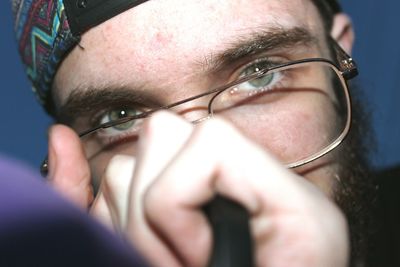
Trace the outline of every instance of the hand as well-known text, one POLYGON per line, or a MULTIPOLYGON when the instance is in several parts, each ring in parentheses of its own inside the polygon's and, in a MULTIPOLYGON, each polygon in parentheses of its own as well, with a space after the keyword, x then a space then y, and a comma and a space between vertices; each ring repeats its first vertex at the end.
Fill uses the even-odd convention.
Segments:
POLYGON ((218 193, 236 201, 245 207, 251 213, 251 227, 256 249, 255 253, 257 266, 346 266, 348 254, 347 228, 344 217, 334 204, 329 200, 312 184, 283 167, 264 151, 240 135, 234 128, 221 120, 211 120, 195 127, 177 117, 163 113, 154 116, 146 125, 141 137, 140 151, 133 177, 130 198, 130 207, 127 211, 128 222, 126 233, 154 266, 205 266, 209 257, 212 237, 207 221, 200 208, 218 193))
POLYGON ((49 132, 49 153, 48 157, 49 165, 48 179, 55 189, 77 205, 83 208, 87 208, 93 200, 93 190, 91 184, 91 178, 89 165, 86 159, 85 153, 78 136, 73 130, 63 125, 53 125, 49 132))
MULTIPOLYGON (((108 192, 112 192, 108 198, 110 214, 125 214, 128 219, 125 234, 154 266, 205 266, 209 257, 212 238, 208 223, 200 208, 217 193, 237 201, 250 212, 252 233, 255 244, 255 254, 257 266, 346 266, 348 255, 347 229, 344 217, 334 204, 329 200, 312 184, 283 167, 264 151, 243 137, 227 123, 219 120, 211 120, 195 127, 176 117, 162 112, 149 120, 141 137, 140 151, 129 193, 125 194, 130 201, 128 207, 116 204, 117 187, 110 184, 108 192)), ((106 175, 105 181, 113 180, 106 175)), ((118 163, 117 159, 109 168, 118 163)), ((108 171, 108 176, 112 175, 112 171, 108 171)))
POLYGON ((117 156, 111 162, 110 166, 103 177, 101 187, 96 199, 94 198, 89 165, 85 155, 84 149, 77 134, 71 129, 63 125, 53 125, 49 132, 49 164, 48 181, 59 193, 78 206, 86 210, 90 207, 90 212, 93 214, 105 224, 117 230, 126 221, 126 217, 122 218, 127 212, 118 213, 119 210, 126 210, 127 197, 130 182, 134 165, 134 158, 126 156, 117 156), (118 205, 114 207, 110 207, 110 205, 118 205))

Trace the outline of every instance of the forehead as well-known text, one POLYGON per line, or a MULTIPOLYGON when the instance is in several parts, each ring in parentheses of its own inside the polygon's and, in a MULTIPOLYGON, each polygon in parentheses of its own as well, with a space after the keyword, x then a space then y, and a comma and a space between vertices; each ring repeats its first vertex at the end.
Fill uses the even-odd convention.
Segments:
POLYGON ((138 83, 151 86, 156 79, 159 86, 166 86, 178 81, 183 84, 192 78, 194 63, 210 55, 223 51, 233 42, 249 34, 274 28, 286 28, 303 27, 317 36, 322 33, 322 26, 316 9, 309 0, 173 0, 151 0, 119 15, 86 32, 82 37, 80 47, 76 47, 65 59, 58 71, 55 80, 56 90, 53 94, 57 105, 62 105, 74 89, 84 90, 89 87, 105 87, 110 86, 139 87, 138 83))

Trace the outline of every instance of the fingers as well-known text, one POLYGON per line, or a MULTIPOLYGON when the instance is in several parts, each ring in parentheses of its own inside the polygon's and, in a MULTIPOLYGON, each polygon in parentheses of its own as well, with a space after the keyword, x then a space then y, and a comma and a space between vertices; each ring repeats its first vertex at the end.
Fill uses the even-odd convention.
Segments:
POLYGON ((216 119, 211 120, 195 127, 178 117, 164 112, 156 114, 145 123, 143 131, 140 136, 138 158, 115 156, 109 165, 103 178, 101 194, 94 204, 92 211, 110 225, 119 226, 121 231, 126 227, 125 233, 142 255, 154 266, 206 266, 212 247, 212 237, 208 222, 202 211, 202 206, 218 194, 234 200, 246 208, 251 216, 251 225, 257 266, 345 266, 348 252, 346 227, 344 217, 333 204, 313 185, 285 168, 265 151, 245 138, 226 122, 216 119), (333 257, 332 250, 337 251, 333 257))
POLYGON ((113 202, 111 205, 110 203, 109 196, 105 194, 103 189, 103 185, 101 185, 98 193, 91 206, 89 211, 91 215, 92 215, 102 223, 110 229, 114 230, 119 231, 117 216, 116 214, 115 216, 115 210, 113 206, 113 202))
MULTIPOLYGON (((169 247, 148 222, 144 215, 143 206, 143 201, 145 193, 157 177, 173 159, 178 152, 185 144, 192 131, 192 125, 180 118, 164 112, 158 113, 145 123, 143 131, 140 137, 139 151, 133 180, 131 188, 129 213, 128 218, 128 235, 131 237, 139 251, 148 259, 153 266, 181 266, 174 253, 167 248, 169 247)), ((161 197, 158 202, 166 201, 161 197)), ((175 218, 169 218, 171 221, 175 218)))
POLYGON ((111 160, 102 179, 102 183, 98 195, 91 208, 91 213, 94 215, 106 224, 110 226, 120 233, 126 228, 128 211, 129 189, 131 187, 131 183, 133 172, 135 165, 135 160, 133 157, 125 155, 116 155, 111 160))
MULTIPOLYGON (((231 127, 222 122, 213 120, 202 125, 192 133, 184 148, 180 150, 173 160, 163 171, 149 188, 145 197, 145 211, 149 220, 154 227, 173 250, 178 252, 178 256, 183 266, 205 266, 209 258, 212 239, 208 222, 200 208, 209 201, 218 193, 235 200, 245 206, 252 212, 257 212, 259 205, 251 187, 246 183, 242 183, 245 170, 241 167, 243 159, 237 157, 243 148, 237 142, 232 143, 231 140, 244 141, 231 127), (232 148, 232 144, 239 145, 232 148)), ((153 141, 163 136, 153 136, 153 141)), ((248 153, 242 155, 252 155, 248 153)))
MULTIPOLYGON (((136 215, 143 216, 141 223, 147 227, 148 236, 154 239, 146 244, 163 252, 163 257, 180 266, 205 266, 210 255, 211 241, 211 233, 206 219, 201 211, 201 207, 216 195, 220 194, 237 202, 243 206, 250 212, 252 219, 252 232, 256 245, 256 259, 258 266, 286 266, 293 258, 299 266, 329 266, 334 260, 329 252, 332 247, 339 248, 341 262, 336 266, 341 266, 346 257, 346 234, 342 216, 330 201, 312 185, 285 168, 262 149, 243 137, 231 126, 221 120, 210 120, 187 132, 184 138, 176 138, 185 123, 167 113, 150 120, 143 145, 144 157, 139 159, 135 181, 139 188, 140 180, 147 180, 136 198, 131 199, 131 203, 142 203, 137 213, 133 213, 130 217, 134 222, 136 215), (331 238, 334 231, 343 234, 344 238, 331 238), (167 129, 161 124, 171 124, 175 127, 167 129)), ((160 257, 154 266, 168 266, 160 257)), ((147 243, 143 235, 139 243, 147 243)), ((154 253, 146 255, 154 259, 154 253)), ((130 228, 138 230, 140 226, 130 228)))
MULTIPOLYGON (((213 120, 202 125, 195 131, 186 132, 186 138, 176 138, 185 123, 169 114, 158 114, 148 122, 143 152, 143 157, 139 158, 135 178, 136 184, 133 188, 140 189, 140 181, 146 180, 145 185, 135 200, 131 200, 132 203, 143 203, 145 210, 140 210, 140 214, 144 213, 147 220, 139 221, 137 226, 148 225, 150 233, 155 239, 153 243, 157 244, 161 250, 167 248, 164 253, 166 257, 172 258, 179 262, 180 266, 205 266, 210 255, 211 241, 211 230, 205 217, 200 210, 201 206, 213 198, 217 192, 236 200, 249 209, 256 213, 258 208, 257 200, 247 183, 241 183, 243 172, 240 155, 253 155, 242 149, 250 145, 227 124, 213 120), (166 123, 174 126, 167 129, 161 123, 166 123), (248 145, 239 145, 243 141, 248 145), (229 168, 234 164, 237 168, 229 168), (232 144, 239 144, 233 148, 232 144)), ((131 233, 142 233, 146 231, 133 228, 131 233)), ((256 166, 259 161, 260 155, 256 160, 247 158, 256 166)), ((154 247, 147 239, 136 239, 154 247)), ((156 262, 155 266, 163 266, 162 262, 156 262)), ((260 165, 266 165, 263 161, 260 165)))
POLYGON ((73 130, 63 125, 56 125, 51 127, 49 134, 49 180, 56 190, 73 202, 79 206, 86 209, 93 200, 93 196, 92 187, 90 181, 90 169, 82 146, 80 142, 79 138, 73 130))

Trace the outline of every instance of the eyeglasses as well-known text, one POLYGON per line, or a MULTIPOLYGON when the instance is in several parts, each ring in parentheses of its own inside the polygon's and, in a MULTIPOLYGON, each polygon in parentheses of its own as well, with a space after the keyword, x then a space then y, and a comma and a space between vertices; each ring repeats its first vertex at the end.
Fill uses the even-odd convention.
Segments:
MULTIPOLYGON (((137 139, 144 119, 157 111, 167 109, 179 114, 185 113, 182 107, 186 104, 201 102, 208 104, 196 109, 206 111, 206 115, 190 120, 194 123, 198 123, 217 115, 229 121, 250 138, 276 155, 279 160, 289 168, 299 167, 326 155, 341 143, 349 131, 351 119, 351 104, 348 90, 347 81, 358 74, 355 62, 335 41, 331 40, 337 59, 337 64, 325 58, 310 58, 282 63, 261 61, 254 66, 251 72, 225 85, 165 106, 143 111, 134 109, 122 108, 109 113, 107 118, 96 127, 87 130, 79 134, 86 151, 91 167, 100 175, 100 170, 104 170, 112 156, 118 154, 124 154, 135 155, 137 139)), ((48 166, 46 159, 41 168, 42 174, 46 175, 48 166)))

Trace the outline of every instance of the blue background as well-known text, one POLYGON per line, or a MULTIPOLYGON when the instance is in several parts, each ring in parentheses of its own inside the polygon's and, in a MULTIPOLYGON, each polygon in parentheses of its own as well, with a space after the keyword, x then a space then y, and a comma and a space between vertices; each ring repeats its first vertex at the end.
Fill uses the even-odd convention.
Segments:
MULTIPOLYGON (((386 167, 400 163, 400 140, 400 122, 399 118, 400 106, 400 32, 398 28, 400 24, 400 1, 392 0, 381 1, 375 0, 342 0, 344 9, 352 16, 356 31, 357 37, 353 55, 359 64, 361 74, 359 80, 370 103, 373 114, 373 124, 378 142, 378 151, 374 153, 372 159, 375 166, 380 167, 386 167)), ((1 83, 0 98, 0 152, 21 160, 34 167, 39 165, 47 150, 47 129, 51 122, 37 102, 30 90, 30 85, 23 71, 23 67, 19 60, 13 34, 13 28, 11 6, 8 0, 1 0, 0 5, 1 34, 0 45, 0 79, 1 83)))

